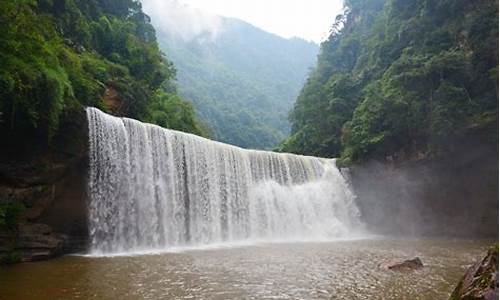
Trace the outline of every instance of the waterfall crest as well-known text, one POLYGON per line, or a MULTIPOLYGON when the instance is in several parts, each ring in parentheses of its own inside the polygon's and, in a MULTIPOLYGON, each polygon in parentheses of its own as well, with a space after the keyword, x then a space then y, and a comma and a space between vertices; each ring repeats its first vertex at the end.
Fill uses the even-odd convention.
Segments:
POLYGON ((167 249, 171 247, 193 246, 252 240, 267 241, 324 240, 347 237, 359 224, 359 213, 348 185, 336 167, 335 160, 304 156, 243 149, 189 134, 167 129, 130 119, 113 117, 94 108, 87 108, 89 128, 90 162, 89 183, 89 223, 92 254, 104 254, 167 249))

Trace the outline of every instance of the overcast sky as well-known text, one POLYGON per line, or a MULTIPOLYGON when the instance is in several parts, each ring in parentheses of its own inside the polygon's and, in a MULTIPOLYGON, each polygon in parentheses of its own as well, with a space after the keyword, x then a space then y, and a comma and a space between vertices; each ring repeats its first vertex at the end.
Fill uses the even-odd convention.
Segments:
MULTIPOLYGON (((295 36, 314 41, 319 42, 326 38, 331 25, 334 21, 336 15, 342 13, 343 7, 343 0, 175 0, 181 3, 214 14, 241 19, 265 30, 287 38, 295 36)), ((165 8, 165 2, 173 0, 143 0, 144 4, 144 8, 147 13, 159 14, 161 10, 165 8)))

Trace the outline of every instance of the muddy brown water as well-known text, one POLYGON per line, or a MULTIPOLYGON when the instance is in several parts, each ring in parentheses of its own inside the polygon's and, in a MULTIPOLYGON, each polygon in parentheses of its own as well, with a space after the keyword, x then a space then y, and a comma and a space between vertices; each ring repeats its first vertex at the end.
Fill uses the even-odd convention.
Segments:
POLYGON ((158 254, 106 257, 68 256, 48 261, 22 264, 0 268, 0 299, 45 299, 234 299, 420 299, 425 300, 446 299, 468 267, 482 256, 492 241, 448 240, 436 239, 418 240, 376 239, 312 243, 292 243, 264 244, 198 249, 158 254), (411 258, 419 256, 426 267, 421 271, 401 273, 380 269, 379 264, 411 258))

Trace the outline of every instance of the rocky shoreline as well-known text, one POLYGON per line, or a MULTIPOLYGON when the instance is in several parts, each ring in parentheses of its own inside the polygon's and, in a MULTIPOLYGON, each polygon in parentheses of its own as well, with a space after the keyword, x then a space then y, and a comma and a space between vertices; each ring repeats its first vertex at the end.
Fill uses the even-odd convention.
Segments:
POLYGON ((460 281, 450 297, 449 300, 497 300, 499 297, 498 258, 498 243, 489 249, 485 257, 470 267, 460 281))

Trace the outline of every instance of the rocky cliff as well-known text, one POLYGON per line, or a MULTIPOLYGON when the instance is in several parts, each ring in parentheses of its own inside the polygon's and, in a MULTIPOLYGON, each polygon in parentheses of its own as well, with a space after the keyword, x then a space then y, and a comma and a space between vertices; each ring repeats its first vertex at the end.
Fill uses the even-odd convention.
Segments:
POLYGON ((449 144, 446 154, 439 157, 427 157, 421 153, 410 156, 388 157, 386 161, 373 161, 350 168, 350 175, 362 216, 370 230, 383 234, 402 236, 445 236, 468 237, 498 237, 498 142, 489 141, 485 130, 471 131, 469 135, 449 144))
POLYGON ((86 179, 88 159, 88 129, 85 111, 81 107, 68 111, 64 114, 59 131, 50 143, 30 137, 15 137, 8 141, 3 140, 0 155, 0 205, 8 217, 10 206, 23 209, 10 226, 3 226, 0 230, 0 256, 7 260, 19 260, 28 261, 52 257, 63 253, 81 251, 86 247, 87 231, 86 205, 87 201, 86 188, 86 179))

